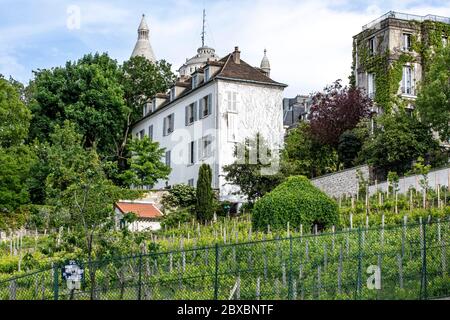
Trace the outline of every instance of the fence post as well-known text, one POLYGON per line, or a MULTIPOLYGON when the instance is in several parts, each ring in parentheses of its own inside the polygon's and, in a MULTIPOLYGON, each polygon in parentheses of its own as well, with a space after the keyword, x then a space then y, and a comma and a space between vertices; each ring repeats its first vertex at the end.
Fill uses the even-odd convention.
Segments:
POLYGON ((423 241, 422 246, 423 250, 422 265, 422 272, 421 291, 421 299, 425 299, 425 301, 428 297, 427 292, 427 262, 426 241, 426 237, 427 221, 425 221, 421 226, 422 229, 423 227, 423 241))
POLYGON ((59 298, 59 281, 58 268, 58 264, 54 264, 52 268, 53 276, 53 286, 54 300, 58 300, 59 298))
POLYGON ((214 300, 218 300, 218 277, 219 259, 219 247, 217 243, 215 245, 215 272, 214 291, 214 300))
POLYGON ((138 270, 139 274, 138 281, 138 300, 141 300, 142 294, 142 253, 140 253, 139 258, 139 263, 138 270))
POLYGON ((293 254, 292 237, 290 234, 289 239, 290 250, 289 257, 289 267, 288 284, 288 300, 292 300, 292 270, 293 254))
POLYGON ((360 298, 360 294, 362 277, 362 236, 361 229, 362 228, 358 227, 358 267, 357 282, 356 295, 356 299, 358 299, 360 298))

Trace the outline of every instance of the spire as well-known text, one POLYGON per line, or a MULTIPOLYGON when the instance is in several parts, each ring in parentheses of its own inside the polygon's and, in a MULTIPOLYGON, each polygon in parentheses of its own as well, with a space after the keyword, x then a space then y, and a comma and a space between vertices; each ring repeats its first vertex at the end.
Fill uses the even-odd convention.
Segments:
POLYGON ((205 45, 205 37, 206 33, 205 30, 206 16, 206 12, 204 8, 203 10, 203 18, 202 31, 201 35, 202 43, 202 47, 206 46, 205 45))
POLYGON ((270 77, 270 73, 271 69, 269 60, 267 56, 267 51, 268 50, 264 49, 264 56, 261 62, 261 63, 260 67, 267 76, 270 77))
POLYGON ((153 63, 156 62, 156 59, 151 46, 149 36, 149 29, 148 25, 146 21, 145 14, 143 14, 142 19, 138 28, 138 39, 134 49, 131 57, 142 56, 146 58, 153 63))

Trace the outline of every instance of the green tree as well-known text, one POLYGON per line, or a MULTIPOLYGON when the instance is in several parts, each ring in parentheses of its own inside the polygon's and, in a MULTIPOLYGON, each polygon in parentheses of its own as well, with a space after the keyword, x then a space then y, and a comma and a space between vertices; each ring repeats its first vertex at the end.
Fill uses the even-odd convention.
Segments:
POLYGON ((244 194, 249 202, 253 203, 255 200, 271 190, 282 181, 284 177, 278 167, 279 163, 269 148, 267 143, 261 135, 257 134, 254 139, 247 139, 246 143, 241 143, 236 146, 234 153, 236 159, 234 163, 224 166, 223 170, 225 174, 225 178, 228 183, 239 187, 239 194, 244 194), (271 170, 272 166, 275 170, 271 170))
POLYGON ((422 120, 426 123, 431 124, 432 128, 438 132, 442 140, 446 141, 450 141, 450 53, 450 47, 446 47, 437 51, 432 60, 429 66, 429 71, 425 74, 425 78, 419 91, 416 106, 422 120))
POLYGON ((131 153, 131 156, 128 160, 129 169, 122 174, 122 179, 129 185, 134 185, 135 187, 152 186, 160 179, 166 179, 171 172, 171 168, 161 161, 165 151, 165 148, 159 148, 159 142, 154 142, 148 137, 146 136, 141 139, 132 139, 128 147, 131 153))
POLYGON ((311 178, 335 171, 337 170, 336 164, 337 162, 337 154, 330 146, 322 144, 315 140, 311 134, 309 124, 305 123, 300 123, 298 127, 289 131, 287 136, 285 139, 285 145, 282 154, 282 171, 286 176, 295 175, 304 175, 311 178))
POLYGON ((30 124, 31 117, 31 113, 27 107, 22 101, 20 97, 19 84, 13 80, 15 82, 12 83, 0 77, 0 147, 7 148, 12 146, 16 146, 21 144, 27 136, 30 124))
POLYGON ((197 219, 201 221, 208 221, 213 218, 214 210, 214 196, 211 184, 212 182, 212 174, 211 167, 207 164, 202 164, 199 169, 199 174, 197 183, 196 194, 196 209, 197 219))
POLYGON ((354 166, 359 152, 360 152, 362 145, 361 141, 356 134, 352 131, 345 131, 339 138, 339 142, 337 150, 340 161, 343 164, 344 168, 350 168, 354 166))
POLYGON ((394 171, 401 175, 405 173, 411 168, 412 162, 420 156, 429 161, 434 162, 436 155, 440 153, 439 143, 434 139, 429 126, 419 121, 417 116, 408 114, 404 111, 400 110, 393 115, 385 115, 381 117, 373 138, 366 141, 361 152, 364 159, 370 164, 378 168, 380 175, 385 176, 390 171, 394 171))
POLYGON ((162 199, 162 203, 165 209, 167 209, 171 211, 180 208, 194 209, 196 202, 196 192, 195 188, 184 184, 178 184, 173 186, 169 189, 168 194, 163 195, 162 199))

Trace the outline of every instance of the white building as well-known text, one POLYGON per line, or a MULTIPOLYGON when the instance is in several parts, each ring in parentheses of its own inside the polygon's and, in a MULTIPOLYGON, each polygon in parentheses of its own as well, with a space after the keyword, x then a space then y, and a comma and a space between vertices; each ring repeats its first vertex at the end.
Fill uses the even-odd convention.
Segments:
POLYGON ((143 109, 143 118, 133 125, 133 137, 149 136, 167 151, 164 160, 173 169, 168 180, 158 182, 152 189, 161 189, 171 185, 184 183, 195 186, 197 181, 199 166, 203 163, 210 164, 213 174, 213 188, 219 189, 220 199, 239 203, 243 199, 233 194, 237 188, 227 184, 223 175, 223 166, 234 162, 235 143, 242 142, 247 138, 254 138, 258 132, 265 139, 273 151, 281 148, 284 136, 282 105, 284 85, 269 78, 270 66, 266 55, 263 61, 263 65, 259 68, 252 67, 240 58, 240 52, 237 46, 234 51, 218 61, 207 60, 205 64, 194 72, 191 77, 181 77, 170 89, 169 93, 156 95, 143 109))
POLYGON ((163 217, 163 214, 155 204, 143 201, 121 201, 116 203, 114 207, 115 211, 116 227, 121 228, 127 227, 131 232, 152 231, 156 231, 161 229, 161 225, 160 222, 163 217), (131 213, 135 213, 136 217, 135 221, 128 223, 124 220, 125 215, 131 213))

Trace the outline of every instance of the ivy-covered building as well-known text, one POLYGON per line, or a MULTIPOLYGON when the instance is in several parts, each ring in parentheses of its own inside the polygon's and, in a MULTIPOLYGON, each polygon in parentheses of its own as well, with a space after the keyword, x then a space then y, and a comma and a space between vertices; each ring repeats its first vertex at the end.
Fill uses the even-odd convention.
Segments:
POLYGON ((351 84, 365 90, 368 95, 373 99, 377 107, 377 111, 387 112, 396 106, 414 109, 414 102, 417 96, 419 84, 424 77, 429 62, 436 48, 447 45, 450 34, 450 18, 431 15, 421 16, 405 14, 391 11, 363 27, 363 31, 353 37, 353 57, 352 74, 350 78, 351 84))

